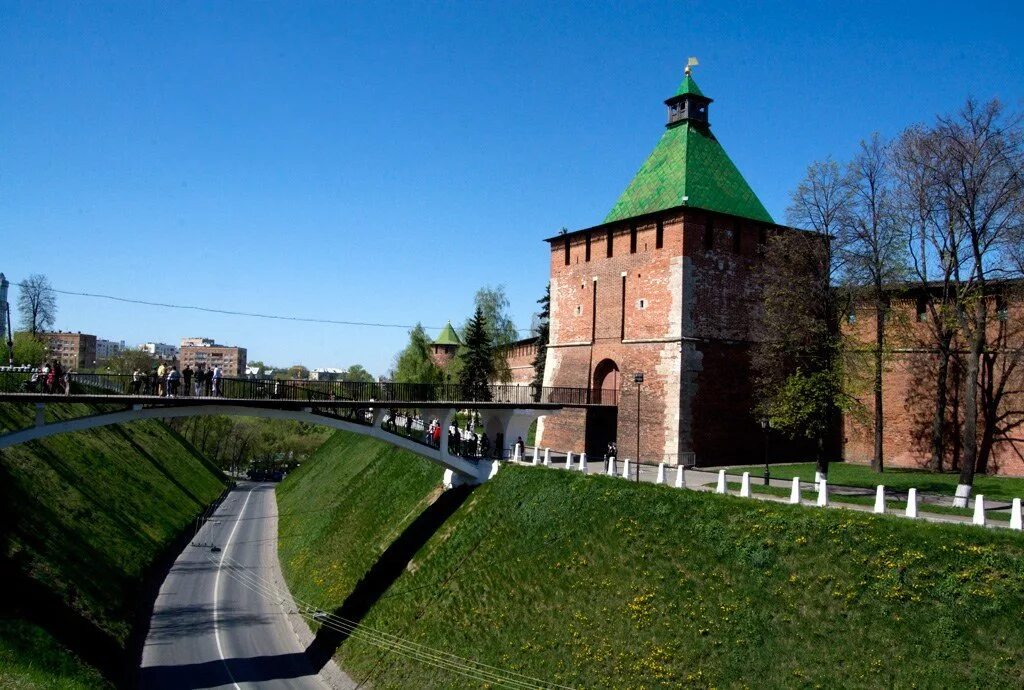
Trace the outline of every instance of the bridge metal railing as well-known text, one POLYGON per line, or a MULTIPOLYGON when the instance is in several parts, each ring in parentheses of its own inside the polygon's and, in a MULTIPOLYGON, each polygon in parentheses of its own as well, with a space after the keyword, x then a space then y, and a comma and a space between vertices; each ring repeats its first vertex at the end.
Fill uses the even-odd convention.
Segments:
MULTIPOLYGON (((381 382, 321 381, 297 379, 283 380, 225 377, 218 380, 179 377, 174 383, 149 372, 137 374, 93 373, 73 373, 69 375, 70 395, 83 394, 192 397, 214 397, 243 400, 344 401, 375 403, 398 402, 439 403, 488 402, 508 404, 617 405, 618 391, 568 387, 540 387, 529 385, 501 384, 471 387, 453 383, 403 383, 381 382)), ((45 375, 23 370, 1 370, 0 375, 0 392, 11 393, 25 392, 65 394, 62 381, 48 387, 45 375)))

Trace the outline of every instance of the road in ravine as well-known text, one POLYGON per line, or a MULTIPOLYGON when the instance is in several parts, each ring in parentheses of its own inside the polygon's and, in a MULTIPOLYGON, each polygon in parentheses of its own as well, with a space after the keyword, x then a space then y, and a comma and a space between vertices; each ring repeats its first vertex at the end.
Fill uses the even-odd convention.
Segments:
POLYGON ((142 657, 141 682, 142 688, 314 688, 322 690, 328 687, 312 668, 278 598, 268 595, 266 585, 274 581, 277 571, 277 532, 275 484, 241 482, 228 496, 177 559, 164 582, 157 598, 142 657))

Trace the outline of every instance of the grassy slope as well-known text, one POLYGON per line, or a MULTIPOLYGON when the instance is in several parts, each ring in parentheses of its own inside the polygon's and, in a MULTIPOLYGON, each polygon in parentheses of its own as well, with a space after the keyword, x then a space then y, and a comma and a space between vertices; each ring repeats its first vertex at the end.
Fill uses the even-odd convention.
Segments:
MULTIPOLYGON (((206 504, 217 498, 223 486, 215 470, 161 423, 151 421, 57 436, 0 451, 5 534, 2 546, 6 562, 44 587, 124 648, 130 634, 144 570, 206 504)), ((33 410, 28 406, 1 404, 0 430, 16 429, 32 424, 33 410)), ((0 658, 6 658, 16 640, 44 640, 44 635, 20 635, 14 622, 7 618, 1 644, 0 658)), ((83 416, 91 410, 79 405, 47 407, 51 418, 83 416)), ((0 684, 15 684, 19 666, 0 664, 0 684)), ((42 656, 50 655, 45 643, 39 649, 42 656)))
POLYGON ((442 473, 440 468, 410 453, 360 435, 338 432, 278 488, 280 545, 279 549, 282 566, 294 597, 329 610, 337 607, 384 550, 425 507, 438 490, 442 473))
MULTIPOLYGON (((681 685, 834 686, 1004 686, 1017 684, 1024 675, 1024 542, 1013 534, 771 504, 536 468, 507 467, 477 491, 423 550, 367 617, 363 624, 507 669, 577 687, 672 687, 681 685)), ((338 605, 361 568, 347 562, 350 553, 375 552, 387 527, 377 524, 368 545, 358 546, 359 532, 347 531, 341 551, 322 520, 312 535, 303 534, 302 567, 287 570, 292 587, 328 607, 338 605)), ((379 688, 426 687, 476 687, 480 684, 393 654, 382 660, 380 649, 349 639, 338 656, 347 669, 379 688)), ((323 496, 337 495, 339 504, 359 499, 346 489, 342 466, 363 464, 349 444, 348 463, 325 463, 322 456, 284 486, 295 497, 313 487, 323 496)), ((345 507, 346 515, 367 514, 383 520, 373 493, 362 489, 366 505, 345 507)), ((284 535, 281 552, 288 552, 296 535, 284 535)))
POLYGON ((13 689, 44 688, 58 688, 72 690, 83 690, 107 686, 106 682, 100 674, 80 661, 42 628, 19 619, 0 619, 0 680, 5 688, 13 689))
MULTIPOLYGON (((833 485, 840 485, 872 488, 881 483, 888 488, 902 490, 913 488, 930 493, 953 495, 958 482, 958 473, 937 473, 924 470, 893 468, 877 473, 871 470, 870 466, 846 463, 833 463, 829 465, 828 480, 833 485)), ((1024 478, 977 475, 974 482, 974 492, 982 494, 988 499, 1010 500, 1015 497, 1024 497, 1024 478)), ((806 481, 814 481, 815 463, 798 463, 787 465, 773 465, 770 469, 770 477, 778 479, 792 479, 795 475, 806 481)), ((763 464, 729 470, 730 474, 740 475, 748 470, 755 478, 763 475, 763 464)))

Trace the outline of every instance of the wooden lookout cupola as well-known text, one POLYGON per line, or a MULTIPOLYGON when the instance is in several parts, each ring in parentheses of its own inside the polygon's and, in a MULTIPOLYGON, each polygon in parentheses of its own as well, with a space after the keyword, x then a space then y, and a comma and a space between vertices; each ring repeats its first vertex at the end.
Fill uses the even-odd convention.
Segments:
POLYGON ((695 59, 691 58, 685 70, 684 79, 675 95, 664 101, 668 109, 668 119, 666 127, 672 128, 684 122, 689 122, 705 127, 709 127, 708 108, 713 99, 704 96, 691 75, 691 67, 697 64, 695 59))

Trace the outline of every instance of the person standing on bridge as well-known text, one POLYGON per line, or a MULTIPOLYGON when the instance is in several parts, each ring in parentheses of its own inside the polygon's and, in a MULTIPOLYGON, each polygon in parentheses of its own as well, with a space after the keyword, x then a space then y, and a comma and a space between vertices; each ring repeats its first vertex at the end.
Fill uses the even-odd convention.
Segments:
POLYGON ((154 392, 155 395, 162 397, 165 395, 165 383, 167 371, 165 364, 161 361, 156 371, 156 386, 154 392))
POLYGON ((221 396, 221 384, 223 376, 222 371, 219 365, 215 365, 211 376, 213 385, 212 388, 214 397, 218 397, 221 396))
POLYGON ((172 364, 167 376, 168 392, 168 397, 177 397, 180 379, 180 374, 174 365, 172 364))
POLYGON ((191 395, 191 390, 193 371, 190 364, 186 364, 186 367, 182 370, 183 388, 183 395, 187 397, 191 395))
POLYGON ((136 395, 140 394, 141 390, 142 382, 142 375, 139 369, 136 367, 132 374, 132 387, 131 389, 133 394, 136 395))

